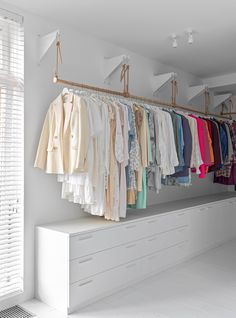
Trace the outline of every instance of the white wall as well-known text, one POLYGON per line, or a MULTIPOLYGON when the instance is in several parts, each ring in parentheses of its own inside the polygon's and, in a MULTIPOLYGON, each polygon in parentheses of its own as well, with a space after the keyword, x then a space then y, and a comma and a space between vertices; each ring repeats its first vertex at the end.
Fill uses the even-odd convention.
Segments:
MULTIPOLYGON (((44 34, 59 28, 62 34, 62 53, 63 57, 62 76, 68 79, 101 86, 103 85, 103 79, 102 64, 104 56, 111 56, 126 53, 130 55, 131 61, 130 91, 135 94, 152 97, 150 79, 153 73, 159 73, 173 71, 177 72, 180 84, 178 102, 186 103, 187 86, 201 83, 199 79, 191 75, 159 63, 100 40, 83 35, 68 27, 57 24, 53 25, 48 21, 10 7, 0 1, 0 6, 23 14, 25 18, 25 292, 21 296, 10 300, 14 302, 21 301, 33 297, 34 293, 34 229, 36 225, 71 218, 77 218, 80 214, 79 207, 60 199, 60 186, 53 175, 47 175, 43 172, 33 168, 33 164, 40 132, 49 103, 59 94, 61 87, 52 83, 55 54, 55 50, 51 49, 39 67, 37 63, 37 34, 44 34)), ((159 196, 149 194, 149 203, 162 202, 178 199, 218 192, 225 190, 222 186, 214 185, 210 177, 205 180, 194 179, 192 188, 164 188, 159 196)), ((121 91, 122 87, 119 81, 119 73, 112 78, 110 87, 121 91)), ((170 87, 162 90, 159 96, 160 99, 170 100, 170 87)))

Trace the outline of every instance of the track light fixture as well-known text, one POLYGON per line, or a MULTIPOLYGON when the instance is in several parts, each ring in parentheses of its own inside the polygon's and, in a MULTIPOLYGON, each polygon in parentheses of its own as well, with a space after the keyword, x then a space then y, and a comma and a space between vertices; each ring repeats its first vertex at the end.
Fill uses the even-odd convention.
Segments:
MULTIPOLYGON (((187 28, 189 29, 185 30, 185 34, 187 34, 187 42, 190 46, 191 45, 194 43, 194 34, 195 32, 191 29, 193 28, 187 28)), ((172 45, 173 48, 177 48, 178 46, 178 41, 177 41, 179 37, 179 36, 176 35, 176 33, 172 33, 171 35, 172 45)))

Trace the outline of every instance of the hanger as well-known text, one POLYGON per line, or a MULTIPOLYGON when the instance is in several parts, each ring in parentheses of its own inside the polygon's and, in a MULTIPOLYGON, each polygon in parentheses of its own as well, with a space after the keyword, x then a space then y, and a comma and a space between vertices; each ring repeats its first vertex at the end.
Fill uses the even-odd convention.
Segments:
POLYGON ((64 87, 62 91, 62 94, 63 96, 70 93, 69 89, 65 87, 64 87))

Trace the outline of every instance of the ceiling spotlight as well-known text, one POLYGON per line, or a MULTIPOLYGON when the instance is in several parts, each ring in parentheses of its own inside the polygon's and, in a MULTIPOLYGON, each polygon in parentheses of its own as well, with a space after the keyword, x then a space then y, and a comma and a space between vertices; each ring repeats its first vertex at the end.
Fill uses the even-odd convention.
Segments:
POLYGON ((193 32, 190 28, 187 32, 188 34, 188 44, 191 44, 189 45, 193 44, 194 41, 193 36, 193 32))
POLYGON ((172 34, 172 46, 173 48, 177 48, 178 46, 177 38, 176 34, 172 34))

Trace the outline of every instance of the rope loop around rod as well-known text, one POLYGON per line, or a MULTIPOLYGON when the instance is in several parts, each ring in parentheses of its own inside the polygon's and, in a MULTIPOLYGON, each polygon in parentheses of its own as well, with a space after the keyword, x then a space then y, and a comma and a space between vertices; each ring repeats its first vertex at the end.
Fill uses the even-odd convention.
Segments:
POLYGON ((129 95, 129 65, 127 64, 123 64, 121 69, 120 80, 121 82, 124 81, 124 87, 123 91, 124 97, 128 97, 129 95))
POLYGON ((204 93, 205 101, 205 114, 208 114, 209 113, 210 99, 210 94, 208 90, 206 89, 204 93))
POLYGON ((59 72, 59 64, 62 64, 62 60, 61 47, 60 35, 61 34, 57 33, 56 40, 56 66, 54 74, 54 78, 58 78, 59 72))
POLYGON ((176 79, 174 79, 171 81, 172 95, 171 101, 173 106, 173 108, 176 104, 176 100, 178 93, 178 84, 176 79))

